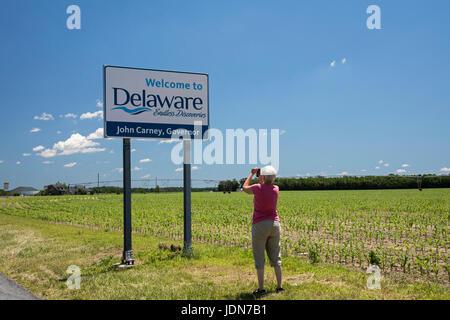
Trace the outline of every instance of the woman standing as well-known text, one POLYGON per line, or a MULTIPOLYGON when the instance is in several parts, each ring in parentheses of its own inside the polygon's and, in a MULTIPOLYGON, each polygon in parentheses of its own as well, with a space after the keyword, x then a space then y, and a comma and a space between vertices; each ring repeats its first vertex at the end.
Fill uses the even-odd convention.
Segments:
POLYGON ((254 205, 252 231, 252 243, 253 253, 257 275, 259 288, 252 293, 256 295, 262 295, 266 293, 264 289, 264 275, 265 253, 266 250, 271 265, 274 269, 277 281, 276 293, 284 291, 281 285, 282 281, 280 246, 280 239, 281 229, 277 209, 277 203, 279 191, 279 187, 273 184, 277 174, 276 170, 271 166, 266 166, 260 170, 260 175, 258 168, 253 168, 250 174, 243 185, 244 192, 254 195, 254 205), (256 173, 261 183, 250 185, 251 180, 256 173))

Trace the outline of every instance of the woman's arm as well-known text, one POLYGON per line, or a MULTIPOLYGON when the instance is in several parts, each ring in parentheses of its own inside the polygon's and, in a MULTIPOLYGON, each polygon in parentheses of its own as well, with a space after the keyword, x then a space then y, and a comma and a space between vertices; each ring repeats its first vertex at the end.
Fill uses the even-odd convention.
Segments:
POLYGON ((250 173, 243 186, 243 191, 247 193, 248 194, 253 194, 253 191, 250 185, 251 180, 253 176, 257 172, 258 168, 253 168, 250 173))

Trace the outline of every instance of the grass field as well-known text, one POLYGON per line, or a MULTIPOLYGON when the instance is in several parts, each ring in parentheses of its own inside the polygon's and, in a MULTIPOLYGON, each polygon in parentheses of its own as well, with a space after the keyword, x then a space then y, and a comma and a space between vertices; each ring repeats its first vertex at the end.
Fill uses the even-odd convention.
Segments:
MULTIPOLYGON (((43 220, 0 214, 0 272, 20 283, 40 298, 49 299, 235 299, 254 299, 251 293, 257 286, 251 250, 196 243, 193 258, 183 257, 179 251, 173 252, 169 250, 159 249, 160 244, 181 244, 181 242, 146 234, 133 234, 133 247, 138 264, 132 269, 124 270, 112 268, 112 264, 120 261, 123 240, 121 232, 103 230, 52 223, 43 220), (69 290, 66 285, 66 280, 71 275, 65 272, 70 265, 78 265, 81 270, 81 282, 79 290, 69 290)), ((261 299, 450 299, 448 287, 433 282, 413 281, 406 278, 382 277, 380 290, 369 290, 366 285, 369 276, 363 272, 325 263, 313 264, 305 260, 294 257, 284 257, 283 262, 283 287, 287 290, 282 294, 275 294, 276 283, 273 271, 266 268, 266 289, 269 294, 261 299)))
MULTIPOLYGON (((350 294, 347 298, 369 297, 394 298, 392 293, 366 293, 365 280, 370 258, 378 260, 384 279, 397 289, 407 286, 409 294, 402 291, 401 298, 431 297, 437 295, 448 300, 449 294, 448 244, 448 224, 450 209, 450 189, 428 189, 421 192, 414 190, 330 191, 281 192, 278 208, 283 230, 283 264, 287 273, 292 273, 291 277, 301 277, 295 268, 289 270, 288 264, 326 271, 332 277, 335 269, 350 277, 354 273, 357 281, 338 276, 345 283, 361 286, 359 293, 350 294), (429 286, 427 290, 409 291, 416 286, 429 286)), ((122 225, 122 197, 118 195, 10 198, 0 199, 0 220, 28 218, 19 221, 39 225, 38 232, 42 228, 75 228, 47 222, 55 222, 92 228, 77 228, 78 232, 94 232, 99 238, 112 237, 119 242, 110 245, 111 250, 100 250, 97 255, 109 254, 107 260, 92 259, 104 267, 92 266, 85 260, 85 267, 107 269, 113 260, 120 258, 120 229, 122 225)), ((210 265, 210 260, 219 262, 221 253, 225 255, 219 265, 230 263, 237 268, 230 260, 244 257, 245 263, 238 264, 248 275, 246 292, 255 287, 250 247, 250 236, 252 205, 252 197, 242 193, 192 193, 192 225, 194 248, 202 256, 195 262, 210 265)), ((142 251, 136 250, 138 259, 146 265, 162 252, 155 242, 167 241, 182 243, 182 193, 133 195, 133 229, 135 233, 134 241, 140 243, 142 251), (156 248, 148 252, 150 244, 156 248)), ((239 298, 238 290, 226 293, 216 296, 200 295, 205 298, 239 298)), ((317 296, 314 292, 307 293, 309 298, 320 298, 320 289, 317 296)), ((327 298, 346 298, 333 292, 327 298)), ((200 272, 197 276, 214 281, 200 272)), ((226 287, 230 285, 226 280, 220 283, 226 287)), ((181 265, 187 262, 178 256, 181 265)), ((76 236, 66 241, 76 241, 76 236)), ((294 294, 291 298, 303 298, 294 294)), ((170 299, 174 293, 167 294, 170 299)))

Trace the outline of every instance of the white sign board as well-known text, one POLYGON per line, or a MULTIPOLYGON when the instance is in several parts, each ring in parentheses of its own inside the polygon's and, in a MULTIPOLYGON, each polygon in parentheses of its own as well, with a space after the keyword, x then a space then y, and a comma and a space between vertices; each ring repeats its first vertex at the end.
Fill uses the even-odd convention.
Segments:
POLYGON ((169 139, 175 134, 179 136, 184 135, 192 139, 207 139, 205 133, 209 127, 209 86, 207 74, 167 71, 110 66, 103 66, 104 89, 104 137, 169 139))

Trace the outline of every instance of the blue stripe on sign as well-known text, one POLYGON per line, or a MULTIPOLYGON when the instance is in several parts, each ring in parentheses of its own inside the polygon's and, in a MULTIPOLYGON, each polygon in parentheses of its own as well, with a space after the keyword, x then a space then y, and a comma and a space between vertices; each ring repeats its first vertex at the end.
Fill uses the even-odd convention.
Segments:
POLYGON ((182 130, 183 133, 186 129, 190 134, 190 139, 200 139, 208 128, 208 125, 198 126, 201 132, 194 134, 194 130, 198 128, 193 125, 173 124, 152 124, 144 123, 122 122, 106 122, 106 137, 117 137, 140 138, 151 138, 170 139, 172 136, 170 132, 177 130, 182 130))

